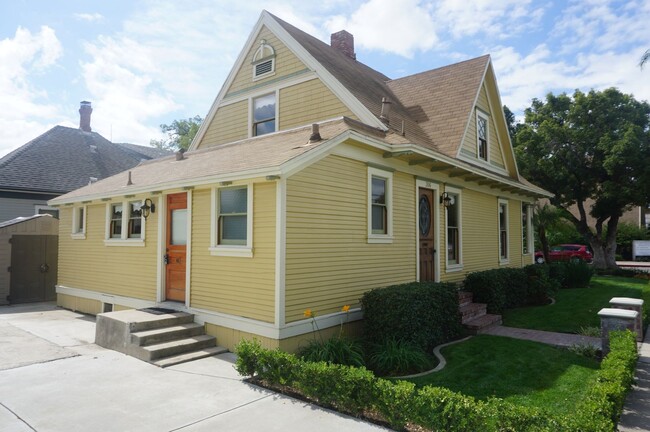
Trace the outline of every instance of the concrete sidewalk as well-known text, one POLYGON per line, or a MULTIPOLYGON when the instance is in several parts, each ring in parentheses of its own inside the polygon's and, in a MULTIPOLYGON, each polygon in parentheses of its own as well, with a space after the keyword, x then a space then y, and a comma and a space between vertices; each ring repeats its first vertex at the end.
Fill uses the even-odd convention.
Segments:
POLYGON ((94 318, 57 308, 50 303, 24 306, 0 306, 0 432, 93 431, 292 431, 317 430, 378 431, 387 429, 246 384, 233 368, 234 355, 229 353, 163 369, 116 352, 104 349, 94 344, 94 318))
POLYGON ((636 382, 632 390, 627 396, 619 424, 618 430, 622 432, 629 432, 650 431, 650 326, 646 331, 643 343, 640 344, 639 355, 635 376, 636 382))
POLYGON ((601 349, 601 338, 583 336, 574 334, 562 333, 502 326, 494 326, 483 331, 483 334, 508 337, 518 339, 534 341, 560 347, 570 347, 576 345, 590 345, 597 349, 601 349))

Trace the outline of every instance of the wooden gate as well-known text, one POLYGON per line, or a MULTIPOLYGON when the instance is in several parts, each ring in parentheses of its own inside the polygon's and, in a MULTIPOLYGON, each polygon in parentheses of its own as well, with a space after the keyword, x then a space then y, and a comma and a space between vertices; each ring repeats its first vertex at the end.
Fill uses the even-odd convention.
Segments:
POLYGON ((58 235, 12 235, 11 240, 10 292, 10 303, 23 303, 56 300, 55 286, 57 279, 58 257, 58 235))

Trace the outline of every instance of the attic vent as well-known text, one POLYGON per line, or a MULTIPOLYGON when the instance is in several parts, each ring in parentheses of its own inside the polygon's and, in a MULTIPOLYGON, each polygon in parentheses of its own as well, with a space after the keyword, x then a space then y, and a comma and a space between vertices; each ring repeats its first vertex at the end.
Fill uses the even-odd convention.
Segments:
POLYGON ((262 39, 259 47, 254 54, 252 62, 253 66, 253 80, 257 79, 274 74, 275 58, 275 51, 271 45, 267 44, 266 40, 262 39))

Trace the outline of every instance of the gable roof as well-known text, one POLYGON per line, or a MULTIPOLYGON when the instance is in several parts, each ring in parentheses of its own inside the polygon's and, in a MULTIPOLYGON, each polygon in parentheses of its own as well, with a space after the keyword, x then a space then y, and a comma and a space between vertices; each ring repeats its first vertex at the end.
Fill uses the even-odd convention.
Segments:
POLYGON ((56 126, 0 159, 0 189, 7 190, 61 194, 68 192, 88 184, 91 177, 102 179, 138 165, 143 160, 149 160, 162 154, 170 153, 131 144, 114 144, 95 132, 86 132, 79 129, 60 126, 56 126))

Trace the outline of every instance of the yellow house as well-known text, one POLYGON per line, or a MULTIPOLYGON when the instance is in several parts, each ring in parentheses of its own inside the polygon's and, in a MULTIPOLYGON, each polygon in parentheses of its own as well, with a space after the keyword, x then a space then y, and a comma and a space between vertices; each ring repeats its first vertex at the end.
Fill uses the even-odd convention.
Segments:
POLYGON ((468 272, 507 266, 519 267, 534 262, 530 205, 549 193, 525 181, 518 172, 489 55, 399 79, 392 80, 355 59, 353 37, 345 31, 333 34, 330 46, 264 11, 259 19, 188 152, 149 162, 49 201, 60 209, 60 248, 57 292, 59 305, 93 314, 119 309, 162 306, 191 312, 222 345, 231 349, 241 337, 258 337, 268 346, 292 350, 313 332, 313 322, 302 315, 306 308, 316 312, 315 324, 321 329, 334 329, 341 323, 341 306, 352 305, 347 319, 354 322, 362 317, 358 299, 371 288, 412 281, 461 281, 468 272))

